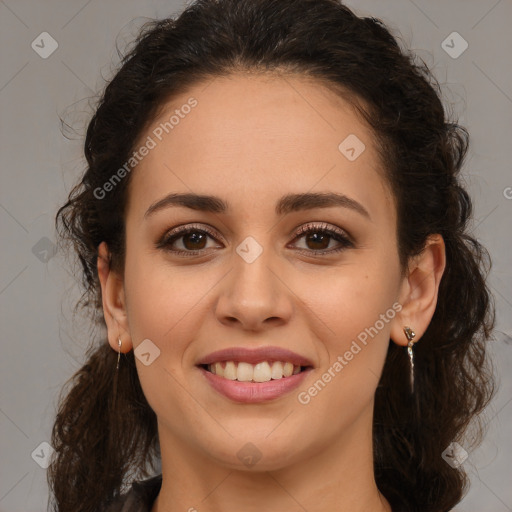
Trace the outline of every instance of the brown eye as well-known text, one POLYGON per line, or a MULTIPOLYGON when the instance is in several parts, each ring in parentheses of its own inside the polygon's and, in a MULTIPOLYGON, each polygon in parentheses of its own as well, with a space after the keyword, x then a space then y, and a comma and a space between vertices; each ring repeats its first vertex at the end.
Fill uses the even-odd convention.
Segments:
POLYGON ((320 255, 334 253, 350 248, 354 247, 354 244, 344 230, 337 228, 330 227, 324 223, 320 225, 306 225, 300 228, 294 241, 297 241, 303 238, 305 247, 299 247, 299 251, 304 251, 314 255, 320 255), (329 247, 332 241, 337 242, 339 247, 329 247))
POLYGON ((324 250, 328 248, 330 240, 332 237, 328 234, 322 234, 318 232, 313 232, 310 234, 306 235, 305 240, 309 248, 316 250, 324 250))
POLYGON ((198 228, 193 226, 188 226, 175 229, 165 235, 157 244, 157 248, 161 249, 180 256, 196 255, 200 254, 210 248, 215 247, 219 247, 219 245, 213 245, 207 246, 209 239, 216 241, 216 235, 211 231, 205 227, 198 228))
POLYGON ((207 241, 207 234, 197 231, 193 231, 181 236, 183 239, 183 244, 186 249, 193 250, 204 249, 207 241))

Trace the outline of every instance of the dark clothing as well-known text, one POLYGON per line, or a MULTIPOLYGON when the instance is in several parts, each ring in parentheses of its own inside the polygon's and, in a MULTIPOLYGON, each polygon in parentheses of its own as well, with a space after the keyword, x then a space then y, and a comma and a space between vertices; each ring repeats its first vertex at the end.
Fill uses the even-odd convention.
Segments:
POLYGON ((128 492, 124 494, 108 507, 105 512, 150 512, 161 488, 162 480, 162 476, 161 474, 146 480, 133 482, 131 487, 128 492))
MULTIPOLYGON (((162 476, 161 474, 146 480, 133 482, 129 491, 120 497, 105 510, 105 512, 150 512, 157 497, 160 491, 162 482, 162 476)), ((394 508, 393 512, 405 512, 405 508, 394 508)))

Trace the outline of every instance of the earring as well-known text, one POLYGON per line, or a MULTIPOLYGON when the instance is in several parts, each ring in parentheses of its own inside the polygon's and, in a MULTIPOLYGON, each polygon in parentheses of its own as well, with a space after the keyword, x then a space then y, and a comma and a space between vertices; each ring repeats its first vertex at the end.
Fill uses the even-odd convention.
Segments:
POLYGON ((121 346, 122 344, 120 336, 118 339, 118 346, 119 348, 117 361, 116 370, 116 372, 119 368, 120 357, 121 351, 121 346))
POLYGON ((118 355, 116 369, 116 371, 113 380, 113 394, 112 409, 115 410, 117 398, 117 391, 118 379, 119 371, 118 373, 120 360, 122 342, 120 337, 118 337, 118 348, 119 346, 118 355))
POLYGON ((414 364, 413 349, 414 339, 416 335, 414 331, 410 327, 404 326, 403 330, 408 341, 407 350, 409 356, 410 362, 410 379, 411 393, 415 392, 414 391, 414 364))

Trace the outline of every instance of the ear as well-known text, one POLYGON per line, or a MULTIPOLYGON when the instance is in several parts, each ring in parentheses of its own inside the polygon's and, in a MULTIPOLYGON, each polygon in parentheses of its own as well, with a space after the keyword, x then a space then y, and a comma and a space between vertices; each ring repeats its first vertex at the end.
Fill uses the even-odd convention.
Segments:
POLYGON ((414 342, 418 341, 423 335, 428 327, 436 309, 439 287, 446 263, 445 244, 441 235, 437 234, 429 237, 422 252, 418 255, 412 258, 408 267, 408 271, 402 282, 399 297, 399 302, 402 306, 401 310, 392 321, 391 332, 391 338, 397 345, 406 346, 408 341, 403 330, 405 326, 410 327, 416 334, 414 342))
POLYGON ((133 345, 128 327, 125 297, 124 290, 124 283, 122 277, 117 275, 110 267, 110 254, 106 243, 102 242, 98 247, 98 255, 97 264, 98 274, 101 286, 103 311, 108 333, 108 338, 110 346, 117 352, 119 351, 118 339, 120 338, 122 343, 121 348, 121 352, 126 353, 132 349, 133 345))

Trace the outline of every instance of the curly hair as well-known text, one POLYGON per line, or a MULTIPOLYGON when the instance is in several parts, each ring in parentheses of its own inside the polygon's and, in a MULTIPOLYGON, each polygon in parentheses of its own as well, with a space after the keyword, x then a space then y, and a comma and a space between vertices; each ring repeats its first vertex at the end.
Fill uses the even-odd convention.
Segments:
MULTIPOLYGON (((396 205, 398 250, 403 271, 410 257, 421 252, 429 235, 441 234, 445 242, 447 263, 440 285, 436 312, 415 353, 417 392, 411 397, 407 391, 408 360, 405 351, 391 342, 375 397, 373 433, 375 483, 394 509, 422 512, 446 512, 461 500, 469 484, 463 466, 453 468, 440 456, 451 442, 460 441, 467 448, 479 445, 485 428, 478 416, 494 395, 495 385, 486 346, 494 325, 494 309, 486 278, 491 263, 487 252, 468 231, 473 206, 459 176, 468 147, 468 132, 449 118, 442 104, 441 88, 424 62, 399 45, 396 37, 376 18, 359 17, 337 0, 198 0, 177 17, 147 22, 121 62, 120 69, 106 87, 87 129, 84 151, 88 167, 55 217, 60 240, 76 254, 82 273, 83 296, 79 304, 98 316, 101 311, 101 291, 96 267, 99 243, 106 241, 111 252, 111 268, 122 272, 125 255, 125 216, 129 175, 109 193, 108 201, 98 199, 95 193, 130 156, 145 129, 169 99, 203 80, 245 71, 300 74, 332 88, 355 106, 373 132, 396 205)), ((54 497, 53 509, 62 512, 99 511, 120 494, 131 478, 148 474, 159 454, 156 416, 146 400, 139 383, 133 352, 125 355, 114 382, 116 355, 104 338, 90 343, 87 362, 68 382, 70 390, 62 391, 51 438, 55 453, 48 472, 48 481, 54 497)))

